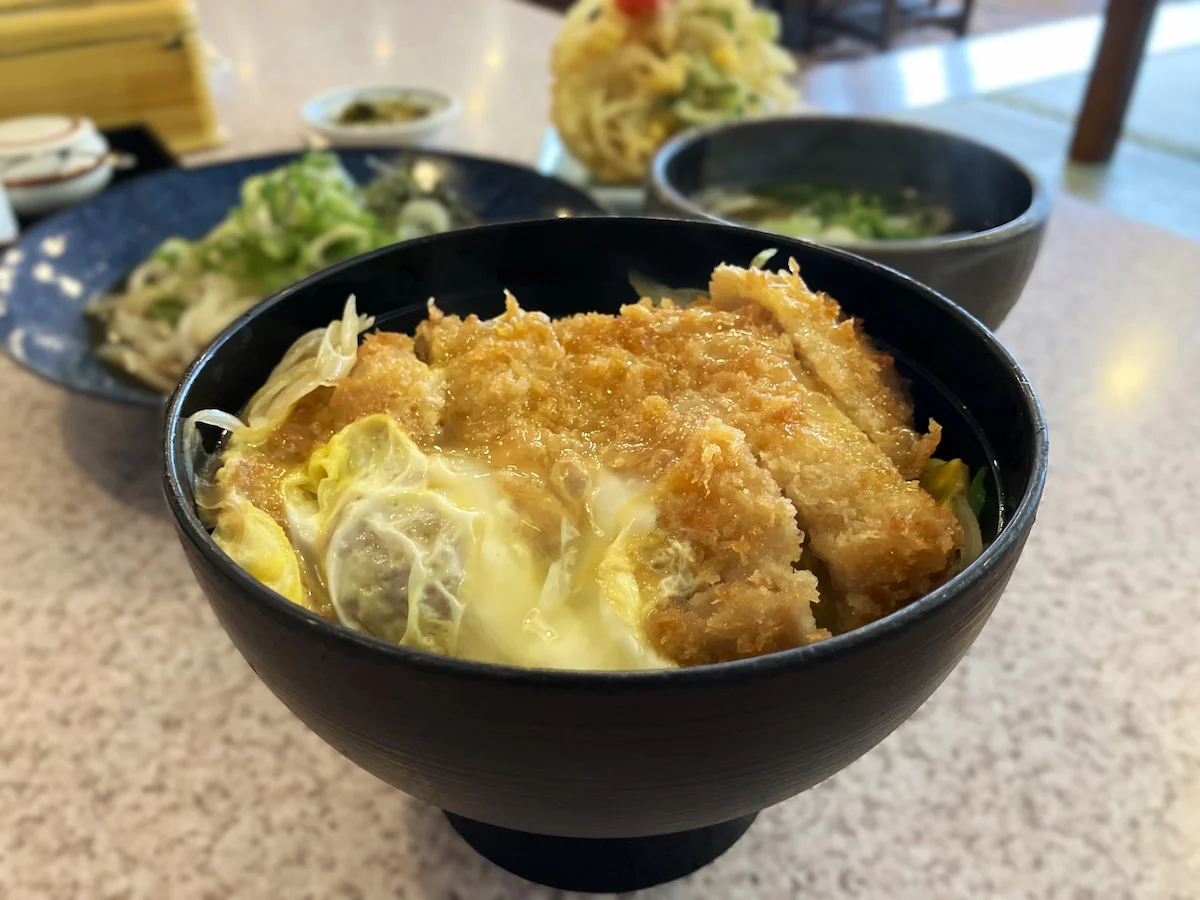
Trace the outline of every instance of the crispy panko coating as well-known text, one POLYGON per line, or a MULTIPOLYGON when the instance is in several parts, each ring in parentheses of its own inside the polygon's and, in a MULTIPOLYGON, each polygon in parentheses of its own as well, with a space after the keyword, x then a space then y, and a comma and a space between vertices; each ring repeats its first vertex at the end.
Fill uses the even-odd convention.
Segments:
MULTIPOLYGON (((582 332, 591 342, 590 355, 628 354, 657 365, 659 379, 672 382, 660 388, 680 406, 706 409, 744 433, 759 461, 797 509, 798 520, 840 591, 868 595, 887 606, 926 593, 944 570, 959 535, 955 519, 916 484, 907 482, 883 452, 823 393, 796 376, 790 340, 757 306, 721 312, 704 303, 685 308, 629 306, 600 334, 591 334, 605 317, 571 317, 558 326, 573 354, 586 351, 588 344, 568 336, 582 332)), ((631 435, 615 415, 637 403, 642 381, 623 381, 604 390, 609 402, 600 408, 599 417, 613 423, 620 434, 631 435)), ((653 434, 641 433, 640 441, 653 442, 653 434)))
POLYGON ((731 659, 804 644, 828 635, 816 627, 809 604, 818 601, 815 578, 791 565, 799 558, 801 540, 795 508, 755 456, 743 433, 723 422, 695 377, 712 366, 731 371, 761 356, 776 358, 780 374, 792 381, 788 340, 760 313, 631 306, 619 316, 583 315, 553 322, 541 313, 523 311, 510 297, 506 313, 490 322, 442 316, 435 310, 418 331, 418 344, 445 379, 447 402, 440 445, 461 448, 501 469, 548 474, 539 485, 525 477, 519 504, 534 511, 538 531, 552 544, 571 493, 556 463, 562 460, 586 482, 601 467, 652 483, 665 545, 651 552, 641 582, 670 581, 670 588, 650 588, 662 597, 647 616, 647 633, 664 654, 684 664, 731 659), (733 357, 726 368, 712 355, 714 339, 729 347, 718 352, 733 357), (682 556, 667 567, 672 550, 682 556))
POLYGON ((792 339, 797 359, 804 371, 811 374, 853 422, 879 445, 909 481, 919 476, 939 442, 941 428, 931 420, 929 434, 921 435, 913 427, 913 409, 907 385, 895 370, 892 357, 876 348, 856 320, 846 317, 834 299, 823 293, 813 293, 799 276, 798 266, 792 259, 790 271, 775 272, 722 265, 714 270, 709 287, 713 304, 722 309, 733 309, 752 302, 769 311, 792 339))
POLYGON ((819 602, 816 580, 810 572, 794 568, 792 562, 799 559, 802 536, 796 524, 796 511, 767 472, 759 466, 744 434, 713 417, 697 423, 679 457, 669 464, 655 482, 654 495, 662 523, 671 523, 671 537, 651 560, 649 569, 680 573, 670 582, 662 582, 664 599, 649 611, 646 622, 648 636, 665 655, 686 665, 719 662, 800 646, 828 636, 827 630, 817 628, 811 606, 819 602), (686 553, 685 566, 671 566, 672 554, 686 553))
POLYGON ((683 665, 723 661, 804 645, 830 635, 816 620, 840 629, 870 621, 934 587, 944 578, 961 537, 956 518, 913 481, 939 440, 936 422, 925 437, 913 430, 911 400, 892 363, 829 298, 809 292, 795 270, 775 274, 722 266, 713 274, 712 299, 681 308, 668 301, 625 306, 618 315, 582 314, 559 320, 521 308, 509 295, 505 312, 491 321, 443 315, 434 305, 413 339, 388 333, 368 336, 348 379, 308 396, 270 437, 231 474, 254 503, 279 519, 278 484, 284 471, 345 425, 373 412, 393 415, 423 449, 467 454, 491 464, 521 515, 529 543, 551 557, 561 552, 563 519, 588 528, 589 498, 602 472, 615 473, 651 492, 657 512, 656 533, 641 550, 636 576, 646 602, 644 625, 649 640, 663 655, 683 665), (822 580, 800 565, 810 559, 822 580))

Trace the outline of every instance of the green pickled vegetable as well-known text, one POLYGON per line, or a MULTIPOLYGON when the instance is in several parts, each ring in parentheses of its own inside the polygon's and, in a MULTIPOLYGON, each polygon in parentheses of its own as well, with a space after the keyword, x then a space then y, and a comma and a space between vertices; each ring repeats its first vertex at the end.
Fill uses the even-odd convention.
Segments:
POLYGON ((981 516, 983 507, 987 496, 986 478, 987 468, 981 468, 975 475, 968 488, 967 498, 971 509, 977 518, 981 516))
POLYGON ((984 484, 980 477, 986 469, 971 479, 968 467, 961 459, 945 460, 932 458, 920 476, 919 483, 939 504, 952 512, 958 520, 962 533, 955 569, 961 568, 980 556, 983 550, 983 543, 979 520, 979 510, 971 503, 970 494, 977 487, 982 492, 984 484))
POLYGON ((183 301, 174 297, 163 297, 150 304, 149 311, 151 315, 172 325, 177 324, 186 308, 183 301))

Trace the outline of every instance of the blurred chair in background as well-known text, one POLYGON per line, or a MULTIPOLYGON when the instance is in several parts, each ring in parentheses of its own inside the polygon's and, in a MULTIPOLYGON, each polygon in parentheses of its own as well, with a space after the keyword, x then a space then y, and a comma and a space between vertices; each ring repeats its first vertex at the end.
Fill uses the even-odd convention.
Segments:
MULTIPOLYGON (((855 37, 869 42, 881 50, 889 49, 901 32, 918 27, 938 27, 947 29, 960 38, 966 33, 975 0, 855 0, 801 0, 805 28, 800 48, 808 52, 823 38, 831 39, 843 35, 855 37)), ((772 0, 772 5, 782 13, 789 4, 788 0, 772 0)))
POLYGON ((1106 162, 1111 158, 1122 129, 1128 105, 1144 55, 1146 43, 1157 4, 1156 0, 1110 0, 1106 9, 1104 29, 1082 108, 1078 117, 1071 148, 1071 157, 1074 161, 1089 163, 1106 162))

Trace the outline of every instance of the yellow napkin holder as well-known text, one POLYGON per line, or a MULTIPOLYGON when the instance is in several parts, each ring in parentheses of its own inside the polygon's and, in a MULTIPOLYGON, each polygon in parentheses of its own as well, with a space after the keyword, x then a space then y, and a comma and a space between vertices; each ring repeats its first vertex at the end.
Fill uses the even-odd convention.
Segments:
POLYGON ((195 12, 189 0, 93 0, 89 2, 54 0, 0 0, 0 118, 45 113, 89 116, 102 128, 139 124, 149 126, 174 154, 212 147, 224 139, 213 105, 195 12))

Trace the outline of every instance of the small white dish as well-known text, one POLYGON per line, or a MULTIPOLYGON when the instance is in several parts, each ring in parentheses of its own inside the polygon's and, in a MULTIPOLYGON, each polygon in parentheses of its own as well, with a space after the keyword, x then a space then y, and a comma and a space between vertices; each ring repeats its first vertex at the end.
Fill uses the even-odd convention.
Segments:
POLYGON ((77 203, 98 193, 105 188, 113 175, 108 143, 91 120, 83 117, 52 115, 38 115, 0 121, 0 179, 13 210, 20 215, 40 215, 77 203))
POLYGON ((420 145, 458 117, 462 109, 461 101, 453 95, 433 89, 388 85, 343 88, 321 94, 309 100, 302 108, 302 115, 307 125, 334 145, 387 146, 420 145), (409 121, 389 123, 367 123, 339 124, 338 117, 347 106, 356 101, 369 101, 383 98, 399 98, 427 108, 428 114, 409 121))

